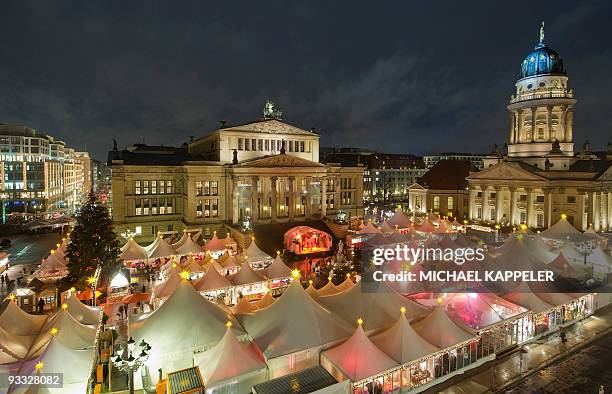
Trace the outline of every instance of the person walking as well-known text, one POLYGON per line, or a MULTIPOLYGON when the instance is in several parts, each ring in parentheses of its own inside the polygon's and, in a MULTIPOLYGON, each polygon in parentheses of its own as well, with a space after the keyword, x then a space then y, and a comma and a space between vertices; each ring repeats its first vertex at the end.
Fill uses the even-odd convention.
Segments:
POLYGON ((41 313, 43 312, 45 303, 44 299, 42 297, 40 298, 39 299, 37 304, 38 308, 38 312, 41 313))

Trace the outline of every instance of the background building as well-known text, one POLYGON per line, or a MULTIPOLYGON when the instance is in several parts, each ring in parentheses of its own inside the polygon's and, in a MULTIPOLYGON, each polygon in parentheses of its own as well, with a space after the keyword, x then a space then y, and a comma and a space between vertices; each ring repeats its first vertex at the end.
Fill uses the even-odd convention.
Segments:
POLYGON ((466 153, 446 152, 435 155, 427 155, 423 156, 423 161, 427 169, 432 168, 438 161, 443 160, 454 160, 469 161, 475 169, 482 170, 484 167, 483 159, 487 156, 483 154, 470 153, 466 153))
POLYGON ((152 238, 159 231, 175 231, 194 226, 203 228, 205 236, 216 230, 222 230, 224 225, 244 225, 245 221, 254 224, 278 223, 319 219, 342 211, 353 216, 363 216, 363 168, 359 166, 351 167, 318 163, 319 135, 282 122, 278 117, 266 112, 261 120, 237 126, 221 128, 201 138, 192 140, 181 147, 165 147, 134 145, 120 151, 116 149, 109 153, 109 164, 112 170, 112 214, 118 233, 138 233, 143 240, 152 238))
POLYGON ((73 148, 66 147, 64 142, 56 140, 48 135, 38 134, 34 129, 21 125, 11 125, 1 124, 0 129, 0 185, 5 212, 20 212, 28 214, 61 212, 72 213, 87 192, 90 178, 90 158, 86 152, 75 152, 73 148))

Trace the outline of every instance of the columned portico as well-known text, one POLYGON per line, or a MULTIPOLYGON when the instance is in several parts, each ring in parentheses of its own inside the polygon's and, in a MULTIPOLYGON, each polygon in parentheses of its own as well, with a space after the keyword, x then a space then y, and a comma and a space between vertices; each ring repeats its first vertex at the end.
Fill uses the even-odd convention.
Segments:
POLYGON ((271 184, 271 222, 273 223, 277 222, 278 208, 277 184, 277 177, 272 177, 270 178, 271 184))

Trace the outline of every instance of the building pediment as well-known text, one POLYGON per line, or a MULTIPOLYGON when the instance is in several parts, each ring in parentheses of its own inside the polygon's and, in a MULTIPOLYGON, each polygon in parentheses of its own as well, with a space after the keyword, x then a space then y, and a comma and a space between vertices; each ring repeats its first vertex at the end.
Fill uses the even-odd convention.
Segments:
POLYGON ((519 164, 515 163, 502 162, 471 175, 466 178, 469 181, 484 180, 496 180, 519 181, 547 181, 547 179, 525 168, 519 164))
POLYGON ((250 168, 266 168, 289 167, 296 168, 319 167, 326 167, 325 165, 298 157, 286 154, 277 154, 279 155, 267 156, 252 160, 250 160, 231 166, 237 168, 249 167, 250 168))
POLYGON ((612 181, 612 165, 611 165, 596 179, 599 181, 612 181))
POLYGON ((427 190, 426 188, 421 185, 417 183, 413 183, 407 188, 410 190, 416 190, 414 191, 421 190, 427 190))
POLYGON ((319 136, 316 133, 299 128, 275 119, 267 119, 253 122, 235 126, 228 127, 220 130, 221 132, 226 131, 249 132, 255 133, 274 134, 302 135, 307 136, 319 136))

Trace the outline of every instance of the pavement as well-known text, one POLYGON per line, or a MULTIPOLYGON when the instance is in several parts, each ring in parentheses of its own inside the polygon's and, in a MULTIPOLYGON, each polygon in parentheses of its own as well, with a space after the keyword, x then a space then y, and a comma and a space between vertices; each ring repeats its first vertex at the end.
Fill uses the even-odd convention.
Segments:
MULTIPOLYGON (((611 368, 602 365, 612 365, 612 305, 608 305, 593 315, 566 328, 567 343, 563 344, 557 332, 529 343, 523 346, 524 352, 518 350, 490 363, 466 372, 428 390, 424 393, 463 394, 475 394, 505 392, 514 394, 527 392, 540 393, 559 393, 574 392, 570 387, 570 382, 567 378, 559 379, 565 374, 552 374, 563 369, 572 369, 574 382, 585 381, 586 371, 581 372, 571 367, 582 359, 592 358, 590 372, 594 375, 592 385, 598 387, 600 383, 609 386, 607 393, 612 392, 612 377, 611 368), (598 364, 596 352, 591 355, 591 351, 600 349, 601 345, 591 345, 601 340, 605 342, 603 346, 609 349, 602 353, 609 360, 603 364, 598 364), (547 384, 552 386, 549 391, 541 389, 547 384), (537 374, 542 378, 528 380, 537 374), (601 382, 596 377, 600 376, 601 382)), ((587 393, 594 392, 583 386, 575 392, 587 393)))

